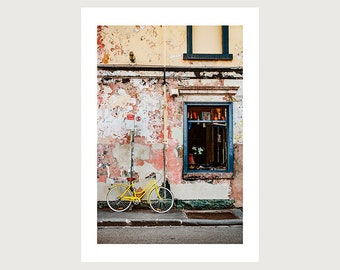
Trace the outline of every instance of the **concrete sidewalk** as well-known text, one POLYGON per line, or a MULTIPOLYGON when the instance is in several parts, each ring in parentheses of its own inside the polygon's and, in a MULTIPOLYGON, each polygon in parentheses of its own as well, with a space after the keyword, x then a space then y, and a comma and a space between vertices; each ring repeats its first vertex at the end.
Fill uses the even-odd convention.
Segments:
POLYGON ((108 208, 97 208, 97 225, 100 226, 220 226, 243 225, 243 212, 239 209, 215 210, 195 210, 173 209, 166 213, 160 214, 155 212, 150 209, 136 209, 128 210, 125 212, 115 212, 108 208))

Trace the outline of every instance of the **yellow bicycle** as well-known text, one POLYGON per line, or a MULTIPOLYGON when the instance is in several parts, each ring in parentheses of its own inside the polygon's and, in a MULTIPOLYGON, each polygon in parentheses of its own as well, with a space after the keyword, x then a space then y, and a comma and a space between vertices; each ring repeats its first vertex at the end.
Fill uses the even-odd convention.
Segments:
POLYGON ((173 207, 174 201, 174 197, 172 192, 167 188, 162 186, 158 186, 156 180, 156 174, 152 173, 145 179, 151 179, 145 187, 141 191, 136 191, 134 182, 135 178, 126 178, 130 183, 128 184, 118 183, 111 186, 108 191, 106 196, 106 200, 108 205, 113 211, 118 212, 122 212, 127 210, 133 202, 136 205, 140 203, 142 199, 145 195, 148 195, 147 200, 152 210, 158 213, 164 213, 169 211, 173 207))

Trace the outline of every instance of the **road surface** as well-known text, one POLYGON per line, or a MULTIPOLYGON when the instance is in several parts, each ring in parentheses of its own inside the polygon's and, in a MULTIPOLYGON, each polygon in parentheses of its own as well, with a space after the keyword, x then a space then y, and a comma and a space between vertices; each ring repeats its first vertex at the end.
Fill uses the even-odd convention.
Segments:
POLYGON ((243 238, 243 228, 240 224, 239 226, 168 226, 148 227, 128 226, 124 227, 116 226, 106 226, 98 227, 98 233, 97 237, 98 244, 242 244, 243 238))

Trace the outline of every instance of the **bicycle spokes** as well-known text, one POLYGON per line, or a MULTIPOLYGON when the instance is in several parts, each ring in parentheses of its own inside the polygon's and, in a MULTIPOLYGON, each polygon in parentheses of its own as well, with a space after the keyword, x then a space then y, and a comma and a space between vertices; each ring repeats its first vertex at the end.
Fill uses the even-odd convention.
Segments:
POLYGON ((106 200, 108 205, 113 211, 120 212, 127 210, 131 204, 131 200, 124 200, 124 197, 131 197, 132 193, 126 185, 117 185, 113 187, 112 187, 110 191, 108 192, 106 200))
POLYGON ((155 187, 150 193, 149 201, 150 205, 151 208, 155 211, 159 213, 164 213, 168 211, 172 208, 174 201, 173 195, 171 191, 169 189, 162 187, 155 187))

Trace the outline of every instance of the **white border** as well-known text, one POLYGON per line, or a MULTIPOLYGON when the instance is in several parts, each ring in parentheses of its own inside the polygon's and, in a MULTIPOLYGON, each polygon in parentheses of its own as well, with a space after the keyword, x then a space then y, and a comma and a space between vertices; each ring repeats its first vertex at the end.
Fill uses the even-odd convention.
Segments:
POLYGON ((168 261, 181 262, 257 262, 259 258, 259 54, 259 8, 81 8, 81 145, 81 249, 81 261, 86 262, 159 262, 168 261), (243 25, 244 35, 244 79, 243 83, 244 93, 244 178, 243 183, 244 213, 243 238, 245 242, 241 245, 161 245, 161 249, 158 245, 97 245, 96 180, 96 144, 97 140, 96 119, 97 112, 96 57, 96 37, 97 25, 156 25, 190 25, 194 24, 237 25, 243 25))

